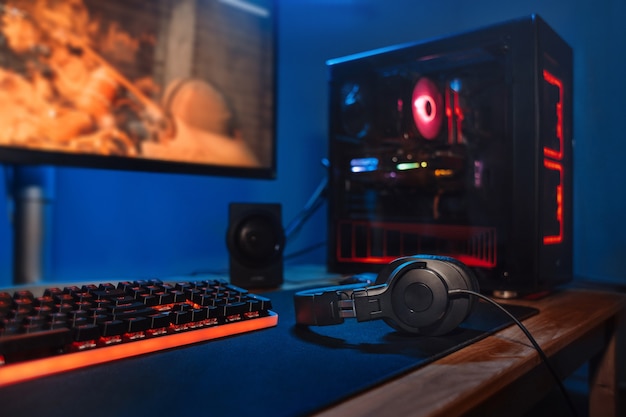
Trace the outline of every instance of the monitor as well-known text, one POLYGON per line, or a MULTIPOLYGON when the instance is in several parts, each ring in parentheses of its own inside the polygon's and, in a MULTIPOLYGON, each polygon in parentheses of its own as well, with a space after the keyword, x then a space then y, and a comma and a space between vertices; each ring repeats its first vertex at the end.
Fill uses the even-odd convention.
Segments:
POLYGON ((272 0, 113 0, 104 2, 95 0, 13 0, 0 2, 0 162, 15 164, 69 166, 164 172, 192 173, 257 178, 273 178, 275 174, 275 7, 272 0))
POLYGON ((275 93, 276 37, 276 3, 272 0, 66 0, 0 0, 0 164, 5 164, 14 202, 13 227, 14 233, 13 274, 15 283, 29 283, 44 279, 46 214, 46 186, 30 182, 46 182, 48 167, 77 167, 133 171, 197 174, 267 179, 276 177, 275 93))

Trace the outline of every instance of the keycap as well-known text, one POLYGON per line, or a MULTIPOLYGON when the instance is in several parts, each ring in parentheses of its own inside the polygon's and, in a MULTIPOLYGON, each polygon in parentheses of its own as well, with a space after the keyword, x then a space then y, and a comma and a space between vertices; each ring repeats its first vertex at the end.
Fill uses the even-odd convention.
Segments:
MULTIPOLYGON (((107 353, 132 342, 137 348, 123 351, 123 355, 135 355, 195 342, 276 326, 278 316, 270 310, 272 302, 268 298, 250 293, 244 289, 219 280, 182 281, 169 283, 156 279, 112 282, 45 288, 40 295, 24 289, 0 292, 0 387, 7 380, 19 380, 20 371, 6 373, 15 366, 29 366, 31 360, 49 359, 50 363, 45 366, 29 367, 29 375, 34 371, 45 374, 108 361, 107 353), (54 361, 58 357, 64 355, 79 355, 82 359, 75 361, 54 361), (163 337, 168 343, 147 343, 150 339, 163 337), (177 337, 191 331, 192 337, 177 337), (248 322, 240 327, 238 322, 248 322)), ((121 357, 118 352, 113 357, 121 357)))

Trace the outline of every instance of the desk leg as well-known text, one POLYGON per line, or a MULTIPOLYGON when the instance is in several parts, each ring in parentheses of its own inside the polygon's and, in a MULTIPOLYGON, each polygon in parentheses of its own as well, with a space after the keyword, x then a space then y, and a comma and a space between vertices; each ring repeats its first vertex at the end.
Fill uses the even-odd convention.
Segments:
POLYGON ((618 327, 614 321, 608 323, 607 330, 607 343, 604 349, 595 357, 590 361, 589 376, 589 417, 615 417, 619 416, 617 369, 617 331, 618 327))

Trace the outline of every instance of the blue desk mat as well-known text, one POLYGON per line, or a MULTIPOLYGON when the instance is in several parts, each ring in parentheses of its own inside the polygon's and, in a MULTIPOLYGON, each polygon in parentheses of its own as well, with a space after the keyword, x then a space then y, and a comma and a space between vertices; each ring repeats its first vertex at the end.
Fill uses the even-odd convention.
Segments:
MULTIPOLYGON (((453 333, 440 337, 418 337, 399 334, 381 321, 358 323, 350 319, 338 326, 299 328, 294 325, 293 292, 282 291, 268 294, 280 319, 277 327, 77 370, 7 387, 0 389, 0 415, 13 417, 30 416, 98 417, 151 416, 255 416, 301 416, 313 413, 407 371, 430 362, 477 341, 512 323, 504 314, 486 303, 478 303, 474 313, 453 333)), ((538 311, 529 307, 509 306, 509 310, 518 318, 525 319, 538 311)))

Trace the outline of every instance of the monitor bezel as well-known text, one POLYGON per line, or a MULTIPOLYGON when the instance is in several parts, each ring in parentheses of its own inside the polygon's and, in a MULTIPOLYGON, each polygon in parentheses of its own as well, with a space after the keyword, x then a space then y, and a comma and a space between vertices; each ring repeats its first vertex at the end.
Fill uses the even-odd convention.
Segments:
POLYGON ((250 167, 235 165, 223 165, 211 163, 194 163, 169 160, 94 154, 53 151, 44 151, 31 148, 15 147, 0 145, 0 163, 8 165, 50 166, 74 168, 87 168, 122 171, 204 175, 239 178, 276 180, 277 174, 277 158, 278 134, 277 130, 278 92, 277 80, 278 64, 278 7, 277 0, 268 0, 268 5, 271 9, 271 62, 272 66, 271 79, 271 90, 272 98, 269 123, 272 131, 269 155, 270 159, 270 164, 254 167, 250 167))

